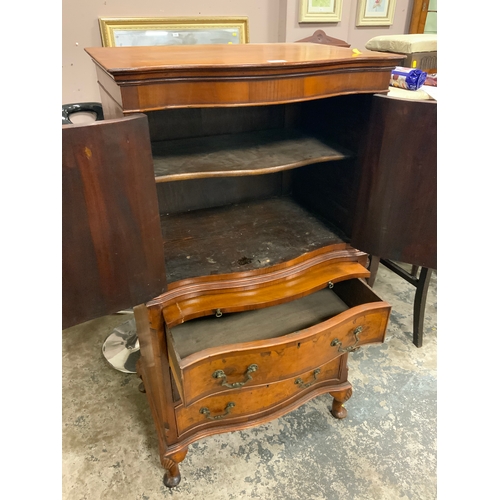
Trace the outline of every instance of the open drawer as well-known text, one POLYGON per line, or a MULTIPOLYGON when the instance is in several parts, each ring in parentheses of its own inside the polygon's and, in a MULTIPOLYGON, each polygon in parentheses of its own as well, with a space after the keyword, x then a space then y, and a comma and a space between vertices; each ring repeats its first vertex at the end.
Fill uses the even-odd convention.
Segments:
POLYGON ((217 318, 213 316, 195 319, 173 327, 166 332, 170 366, 184 405, 188 405, 211 394, 235 391, 245 387, 262 385, 290 378, 311 370, 365 344, 383 342, 391 307, 383 301, 360 278, 343 281, 287 303, 266 308, 229 314, 217 318))

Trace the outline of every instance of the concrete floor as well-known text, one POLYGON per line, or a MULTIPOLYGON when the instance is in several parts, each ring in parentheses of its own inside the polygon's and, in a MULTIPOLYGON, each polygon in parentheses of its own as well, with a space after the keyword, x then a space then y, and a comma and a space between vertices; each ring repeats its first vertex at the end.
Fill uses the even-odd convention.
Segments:
POLYGON ((191 445, 185 460, 181 464, 182 481, 175 489, 168 489, 162 484, 163 470, 159 461, 157 439, 146 396, 138 391, 138 377, 113 370, 101 354, 102 343, 114 328, 128 319, 127 315, 112 315, 63 331, 63 464, 62 499, 67 500, 153 500, 167 498, 190 499, 242 499, 247 498, 295 500, 350 500, 433 499, 437 498, 436 395, 437 280, 434 272, 427 299, 424 344, 419 350, 412 343, 413 300, 415 288, 381 265, 373 289, 393 307, 385 344, 376 346, 366 346, 350 355, 349 379, 353 386, 353 395, 346 404, 349 414, 345 420, 335 420, 330 413, 332 397, 326 394, 310 401, 283 417, 255 428, 205 438, 191 445))

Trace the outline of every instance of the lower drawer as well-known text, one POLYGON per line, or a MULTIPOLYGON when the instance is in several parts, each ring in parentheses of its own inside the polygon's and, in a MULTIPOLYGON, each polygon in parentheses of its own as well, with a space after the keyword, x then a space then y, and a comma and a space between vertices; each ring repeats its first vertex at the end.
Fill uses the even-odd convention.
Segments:
POLYGON ((215 318, 204 318, 190 321, 167 331, 170 365, 184 405, 188 405, 211 394, 235 392, 243 387, 249 387, 276 382, 314 369, 364 344, 383 342, 391 307, 374 294, 364 281, 356 279, 336 283, 331 290, 327 288, 292 302, 268 308, 215 318))
POLYGON ((346 356, 331 361, 286 380, 251 388, 244 388, 234 392, 214 395, 202 399, 187 407, 181 406, 176 409, 176 416, 178 433, 181 435, 188 431, 196 431, 201 428, 221 425, 234 424, 263 417, 288 405, 308 392, 325 384, 332 388, 336 385, 345 382, 347 373, 346 364, 346 356))

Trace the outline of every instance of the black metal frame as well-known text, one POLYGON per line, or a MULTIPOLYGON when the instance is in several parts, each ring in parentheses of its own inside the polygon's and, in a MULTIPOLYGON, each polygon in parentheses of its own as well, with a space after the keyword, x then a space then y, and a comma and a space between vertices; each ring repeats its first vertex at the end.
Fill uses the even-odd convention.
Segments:
POLYGON ((62 105, 62 124, 73 124, 70 118, 71 114, 81 112, 92 112, 96 114, 96 120, 104 120, 104 116, 103 111, 102 104, 97 102, 86 102, 82 103, 78 103, 66 104, 62 105))

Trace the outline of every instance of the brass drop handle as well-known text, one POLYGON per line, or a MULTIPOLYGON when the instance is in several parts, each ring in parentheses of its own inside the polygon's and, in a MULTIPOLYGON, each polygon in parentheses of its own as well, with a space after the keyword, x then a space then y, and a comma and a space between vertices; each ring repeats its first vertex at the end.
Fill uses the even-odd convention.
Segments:
POLYGON ((300 377, 296 379, 294 383, 302 388, 306 388, 312 385, 317 379, 317 377, 321 370, 318 368, 319 369, 315 369, 313 373, 313 377, 314 377, 312 381, 306 384, 303 381, 300 377))
POLYGON ((212 375, 213 378, 222 378, 221 386, 225 386, 231 388, 239 388, 245 385, 248 381, 252 380, 252 376, 250 374, 254 372, 258 369, 258 364, 251 364, 247 369, 245 375, 245 379, 243 382, 227 383, 227 377, 223 370, 219 370, 215 371, 212 375))
POLYGON ((337 339, 339 338, 335 338, 330 344, 332 347, 337 346, 338 346, 338 352, 344 353, 345 352, 352 352, 358 349, 357 344, 358 344, 360 339, 359 339, 358 335, 362 332, 363 328, 362 326, 359 326, 354 329, 353 333, 356 341, 353 345, 346 348, 342 348, 342 342, 337 339))
POLYGON ((210 411, 207 407, 203 407, 198 411, 202 414, 205 415, 206 418, 212 420, 218 420, 223 418, 229 414, 231 410, 231 409, 235 407, 235 403, 234 402, 230 402, 226 405, 224 413, 217 415, 210 415, 210 411))

